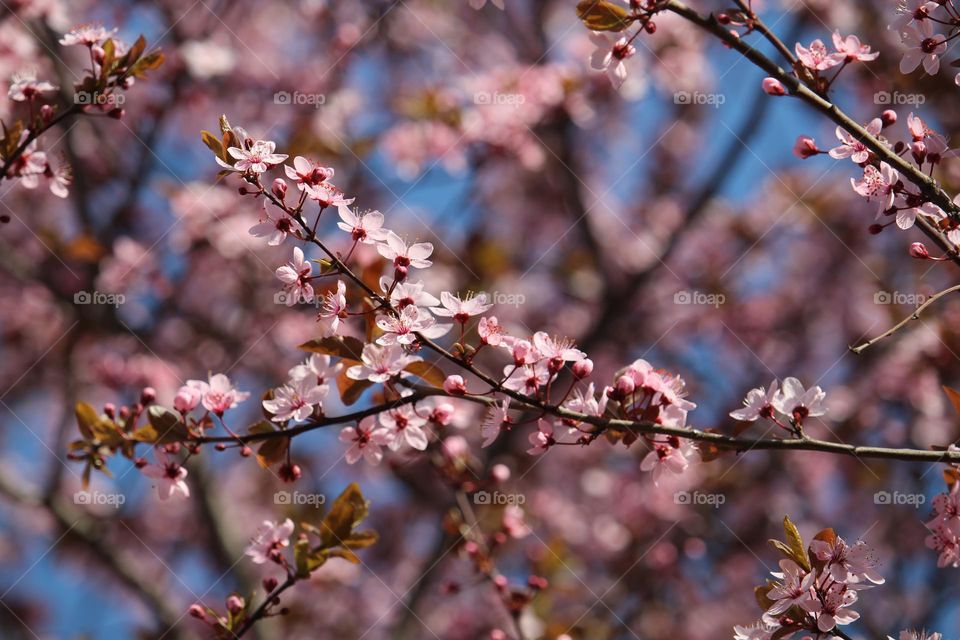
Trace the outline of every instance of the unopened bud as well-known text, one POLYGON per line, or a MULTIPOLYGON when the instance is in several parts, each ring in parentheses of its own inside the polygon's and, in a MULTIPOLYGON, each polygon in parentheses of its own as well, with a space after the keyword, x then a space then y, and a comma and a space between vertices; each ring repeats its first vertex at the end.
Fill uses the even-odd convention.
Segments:
POLYGON ((156 400, 156 390, 152 387, 146 387, 142 389, 140 397, 140 403, 144 405, 148 405, 156 400))
POLYGON ((909 252, 910 256, 916 259, 925 260, 930 259, 930 255, 924 244, 920 242, 915 242, 910 245, 909 252))
POLYGON ((594 363, 588 358, 574 362, 571 367, 573 374, 578 380, 586 378, 592 374, 594 363))
POLYGON ((227 610, 231 613, 235 615, 243 611, 244 607, 244 599, 234 594, 232 594, 227 598, 226 603, 227 610))
POLYGON ((884 128, 888 127, 896 123, 897 119, 897 112, 891 109, 889 109, 882 112, 881 116, 882 123, 884 128))
POLYGON ((774 96, 781 96, 786 95, 787 91, 783 84, 778 80, 771 77, 767 77, 762 82, 763 91, 769 95, 774 96))
POLYGON ((457 396, 464 395, 466 392, 465 382, 462 376, 453 374, 447 377, 443 384, 443 388, 446 393, 457 396))
POLYGON ((272 184, 272 192, 275 197, 282 201, 284 200, 287 190, 287 183, 281 178, 276 178, 272 184))

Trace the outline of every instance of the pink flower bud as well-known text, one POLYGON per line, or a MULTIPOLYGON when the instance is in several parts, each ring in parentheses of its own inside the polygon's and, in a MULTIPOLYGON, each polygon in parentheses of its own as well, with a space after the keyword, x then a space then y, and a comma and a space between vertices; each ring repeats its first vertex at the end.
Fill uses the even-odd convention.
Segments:
POLYGON ((922 260, 930 259, 930 255, 927 249, 923 243, 919 242, 915 242, 910 245, 909 251, 909 255, 914 258, 922 260))
POLYGON ((156 390, 152 387, 145 387, 141 392, 140 403, 144 405, 148 405, 156 400, 156 390))
POLYGON ((898 117, 896 111, 889 109, 882 112, 881 117, 882 122, 884 128, 888 127, 896 123, 898 117))
POLYGON ((200 390, 194 387, 184 385, 179 389, 174 401, 174 408, 178 411, 185 414, 193 410, 200 402, 202 394, 200 390))
POLYGON ((786 95, 787 91, 783 84, 778 80, 771 77, 767 77, 762 82, 763 91, 769 95, 774 96, 781 96, 786 95))
POLYGON ((44 104, 40 109, 40 114, 44 122, 50 122, 54 115, 54 111, 52 106, 48 104, 44 104))
POLYGON ((806 159, 823 152, 816 146, 814 139, 808 136, 800 135, 796 140, 793 150, 794 155, 802 159, 806 159))
POLYGON ((284 179, 280 178, 276 178, 272 184, 272 191, 273 195, 281 201, 283 201, 285 197, 287 190, 287 184, 284 179))
POLYGON ((498 483, 504 483, 510 478, 511 474, 509 467, 503 464, 496 464, 491 469, 491 478, 498 483))
POLYGON ((203 607, 199 604, 195 604, 191 605, 188 610, 190 615, 195 618, 202 620, 206 620, 206 613, 203 607))
POLYGON ((583 379, 588 377, 592 374, 594 363, 588 358, 582 360, 574 362, 571 367, 574 376, 578 379, 583 379))
POLYGON ((443 403, 437 405, 433 410, 430 416, 430 420, 438 425, 443 426, 450 424, 454 414, 454 408, 452 404, 448 403, 443 403))
POLYGON ((527 358, 532 353, 533 349, 531 343, 525 340, 518 340, 514 345, 512 351, 515 366, 521 366, 527 363, 527 358))
POLYGON ((302 471, 300 466, 296 464, 283 463, 278 469, 278 475, 282 481, 289 483, 299 480, 302 476, 302 471))
POLYGON ((244 599, 234 594, 232 594, 227 598, 226 603, 227 610, 231 613, 235 615, 243 611, 244 607, 244 599))
POLYGON ((465 438, 458 436, 452 436, 443 440, 442 445, 444 452, 449 458, 454 459, 462 458, 468 454, 469 450, 469 446, 465 438))
POLYGON ((541 576, 533 575, 528 576, 528 585, 532 588, 536 590, 543 590, 547 588, 549 583, 547 579, 541 576))
POLYGON ((508 579, 503 574, 497 576, 493 579, 493 583, 498 589, 502 590, 507 588, 509 584, 508 579))
POLYGON ((443 384, 443 388, 446 393, 457 396, 464 395, 466 392, 465 382, 462 376, 453 374, 447 377, 443 384))
POLYGON ((635 388, 635 383, 631 377, 624 375, 618 378, 616 382, 616 393, 618 397, 625 398, 634 392, 635 388))
POLYGON ((103 408, 103 412, 111 419, 115 419, 116 410, 116 406, 112 403, 106 403, 103 408))

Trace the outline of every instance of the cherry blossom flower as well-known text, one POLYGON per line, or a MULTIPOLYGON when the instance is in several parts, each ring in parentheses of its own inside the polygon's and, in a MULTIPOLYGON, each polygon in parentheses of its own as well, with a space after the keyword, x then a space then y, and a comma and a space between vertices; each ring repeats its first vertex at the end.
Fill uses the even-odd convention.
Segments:
POLYGON ((482 445, 484 448, 490 446, 497 438, 501 432, 510 430, 514 422, 509 415, 510 398, 504 398, 500 404, 492 405, 485 417, 481 427, 481 434, 484 439, 482 445))
POLYGON ((256 564, 264 564, 268 562, 277 562, 283 549, 289 547, 289 539, 294 529, 294 522, 288 518, 279 524, 274 521, 264 520, 244 552, 256 564))
POLYGON ((390 290, 393 283, 392 279, 384 277, 380 280, 381 289, 385 293, 389 293, 391 304, 394 308, 400 310, 407 306, 412 305, 420 307, 433 307, 440 304, 440 300, 425 290, 425 285, 421 282, 413 283, 408 281, 397 283, 390 290))
POLYGON ((856 61, 865 62, 874 60, 879 56, 879 52, 871 52, 871 46, 862 44, 856 35, 849 35, 844 38, 840 35, 839 31, 834 31, 832 37, 834 46, 838 53, 844 54, 848 62, 856 61))
POLYGON ((352 204, 356 198, 347 198, 341 189, 329 182, 322 182, 318 184, 311 185, 306 188, 306 192, 309 198, 315 201, 324 209, 331 206, 344 206, 352 204))
POLYGON ((606 393, 601 393, 599 399, 596 396, 594 383, 592 382, 587 385, 585 391, 579 388, 574 391, 572 397, 563 405, 569 410, 586 415, 600 417, 605 413, 608 401, 608 397, 606 393))
POLYGON ((819 598, 812 598, 804 601, 801 606, 807 611, 815 615, 818 629, 823 633, 829 632, 839 625, 844 625, 852 623, 860 617, 858 613, 847 608, 856 603, 858 596, 856 591, 841 583, 834 583, 827 586, 819 598))
POLYGON ((904 0, 899 2, 896 11, 898 15, 896 19, 891 23, 890 28, 902 33, 905 29, 915 21, 921 22, 927 20, 929 14, 937 8, 938 3, 928 0, 904 0))
POLYGON ((678 475, 682 474, 689 466, 696 456, 696 449, 692 442, 685 440, 680 440, 676 447, 669 443, 655 443, 652 449, 644 458, 640 466, 642 472, 652 471, 654 485, 659 487, 659 482, 666 472, 678 475))
POLYGON ((44 92, 54 91, 58 88, 46 81, 38 81, 36 70, 26 70, 12 76, 8 94, 9 99, 18 102, 28 101, 34 99, 44 92))
POLYGON ((348 316, 348 308, 345 294, 346 290, 346 285, 342 280, 338 280, 335 291, 325 293, 320 300, 321 302, 321 309, 318 314, 318 322, 320 326, 322 337, 329 337, 337 335, 340 325, 341 320, 345 320, 348 316))
POLYGON ((216 162, 227 170, 243 173, 261 174, 267 171, 270 167, 281 164, 287 159, 288 155, 274 153, 276 146, 273 141, 256 140, 252 143, 249 148, 229 147, 227 151, 230 156, 236 160, 232 166, 217 156, 216 162))
POLYGON ((776 398, 778 387, 778 382, 775 378, 771 383, 769 389, 765 390, 762 386, 749 391, 743 403, 745 407, 730 412, 730 416, 736 420, 752 422, 761 417, 768 418, 772 416, 774 411, 774 399, 776 398))
POLYGON ((347 377, 356 380, 368 380, 375 383, 383 383, 400 374, 406 366, 414 362, 422 361, 421 357, 406 354, 401 347, 395 345, 383 346, 372 344, 366 344, 363 349, 361 356, 363 364, 351 366, 346 372, 347 377))
POLYGON ((312 265, 310 261, 306 260, 303 251, 298 247, 293 247, 293 260, 275 270, 276 277, 284 284, 283 291, 287 294, 282 298, 287 306, 292 306, 302 301, 309 302, 314 299, 314 291, 310 281, 312 273, 312 265))
POLYGON ((428 437, 423 428, 427 421, 408 406, 403 406, 379 414, 378 419, 383 428, 383 441, 391 450, 396 451, 405 443, 415 450, 424 451, 428 445, 428 437))
POLYGON ((408 345, 412 344, 418 340, 417 333, 429 339, 437 338, 447 333, 453 325, 447 324, 437 324, 435 318, 428 312, 416 306, 406 306, 396 315, 380 314, 376 320, 376 324, 385 333, 375 341, 381 345, 388 346, 393 344, 408 345))
POLYGON ((268 246, 278 246, 286 239, 287 235, 295 231, 295 224, 288 216, 284 215, 273 220, 269 217, 265 220, 250 228, 249 233, 255 237, 266 237, 268 246))
POLYGON ((825 568, 835 581, 847 584, 852 583, 859 583, 866 580, 874 584, 883 584, 886 580, 876 572, 876 563, 868 546, 862 541, 858 541, 851 547, 841 538, 837 536, 833 541, 813 540, 810 545, 810 552, 820 560, 827 563, 825 568))
POLYGON ((932 530, 930 535, 925 539, 926 546, 939 553, 937 564, 938 568, 943 568, 949 566, 955 568, 960 567, 960 539, 952 529, 946 526, 937 526, 932 530))
MULTIPOLYGON (((819 38, 811 42, 809 48, 803 46, 799 43, 795 43, 795 51, 797 56, 804 66, 812 70, 823 71, 831 68, 843 62, 846 55, 845 53, 829 53, 824 43, 819 38)), ((839 36, 835 34, 835 42, 839 36)))
POLYGON ((470 317, 484 313, 490 309, 493 305, 487 302, 488 298, 487 293, 469 294, 462 300, 459 295, 454 295, 445 291, 440 293, 440 300, 442 307, 435 307, 430 310, 439 317, 451 317, 457 322, 463 324, 467 322, 470 317))
POLYGON ((779 626, 772 626, 760 621, 752 625, 746 626, 734 626, 734 640, 771 640, 773 633, 779 629, 779 626))
POLYGON ((190 494, 189 487, 185 482, 188 472, 180 463, 170 458, 162 448, 154 448, 155 463, 146 465, 141 469, 144 475, 157 481, 155 485, 160 500, 167 500, 172 496, 178 494, 184 498, 189 498, 190 494))
POLYGON ((548 449, 556 443, 554 436, 554 427, 549 421, 541 419, 538 422, 538 429, 528 435, 528 442, 532 445, 527 451, 528 454, 536 456, 547 452, 548 449))
POLYGON ((508 336, 505 335, 505 331, 503 327, 495 316, 483 317, 479 320, 477 330, 482 343, 495 347, 500 346, 508 336))
MULTIPOLYGON (((841 127, 836 127, 836 135, 842 144, 829 150, 829 154, 832 158, 840 159, 849 157, 854 163, 859 164, 865 163, 869 159, 870 150, 860 141, 855 138, 848 132, 841 127)), ((871 136, 878 137, 883 126, 883 121, 879 118, 874 118, 864 127, 871 136)))
MULTIPOLYGON (((200 402, 203 396, 204 389, 197 385, 188 383, 179 389, 174 399, 174 408, 178 411, 184 414, 188 413, 194 409, 200 402)), ((199 383, 206 386, 206 383, 199 383)), ((191 381, 195 383, 200 381, 191 381)))
POLYGON ((574 341, 567 338, 552 337, 544 331, 538 331, 533 336, 533 344, 541 357, 549 361, 551 369, 555 371, 561 369, 564 362, 576 362, 586 358, 586 354, 574 347, 574 341))
POLYGON ((393 262, 396 270, 405 276, 409 267, 424 269, 431 266, 432 262, 428 259, 433 251, 433 245, 429 243, 416 243, 409 245, 394 232, 388 231, 385 240, 377 243, 377 249, 381 256, 393 262))
POLYGON ((813 573, 805 572, 795 561, 788 559, 780 559, 779 566, 782 571, 771 574, 780 580, 768 591, 767 596, 773 603, 762 617, 765 622, 773 624, 777 622, 776 618, 792 607, 798 605, 802 607, 814 600, 812 593, 815 577, 813 573))
POLYGON ((377 465, 382 460, 383 454, 380 446, 386 442, 382 430, 375 430, 375 420, 373 416, 367 416, 355 427, 345 427, 339 435, 339 441, 351 444, 345 453, 345 458, 348 464, 354 464, 362 457, 368 464, 377 465))
POLYGON ((605 71, 611 83, 615 89, 619 89, 628 76, 624 61, 635 54, 636 50, 625 37, 617 39, 607 33, 591 32, 589 37, 595 48, 591 55, 590 62, 591 68, 598 71, 605 71))
POLYGON ((519 367, 512 365, 507 365, 504 369, 504 376, 503 387, 510 390, 527 395, 535 395, 540 388, 548 383, 553 376, 545 362, 539 362, 532 365, 526 365, 519 367))
POLYGON ((223 374, 214 374, 209 377, 209 383, 197 380, 188 380, 186 385, 196 387, 202 391, 202 403, 204 408, 220 416, 226 411, 249 397, 249 392, 243 392, 235 389, 227 376, 223 374))
POLYGON ((784 380, 780 393, 774 398, 773 403, 776 409, 787 416, 791 416, 800 423, 804 418, 822 416, 827 412, 824 404, 825 392, 818 386, 811 387, 808 391, 804 389, 799 380, 793 377, 789 377, 784 380))
POLYGON ((334 168, 326 168, 314 163, 308 159, 302 156, 296 156, 293 161, 293 166, 285 165, 284 168, 285 173, 289 179, 293 180, 300 191, 306 191, 311 187, 331 179, 335 173, 334 168))
POLYGON ((302 378, 314 380, 317 385, 325 385, 334 380, 344 365, 341 363, 332 363, 332 359, 330 355, 314 353, 310 355, 304 363, 297 365, 289 370, 288 375, 291 380, 297 380, 302 378))
POLYGON ((869 200, 876 199, 878 207, 878 216, 893 206, 895 198, 895 187, 899 179, 899 173, 885 162, 881 162, 879 169, 872 165, 866 166, 861 181, 856 181, 851 178, 851 183, 855 192, 869 200))
POLYGON ((341 222, 336 223, 340 229, 349 233, 354 241, 366 244, 372 244, 385 240, 387 232, 383 227, 384 219, 383 214, 378 211, 370 211, 360 214, 354 213, 347 204, 342 204, 337 207, 341 222))
POLYGON ((51 193, 55 196, 61 198, 65 198, 69 195, 68 188, 73 181, 73 176, 70 167, 64 162, 60 162, 56 169, 51 169, 48 165, 49 188, 51 193))
POLYGON ((940 56, 944 54, 947 48, 943 35, 933 33, 933 27, 930 20, 922 20, 913 23, 905 27, 901 33, 902 42, 908 47, 901 60, 900 65, 900 73, 909 74, 922 64, 925 70, 930 76, 938 74, 940 66, 940 56))
POLYGON ((327 385, 318 385, 311 376, 294 379, 273 391, 273 398, 262 401, 263 407, 273 415, 273 420, 277 422, 284 422, 290 420, 304 421, 311 416, 315 406, 320 405, 330 389, 327 385))
MULTIPOLYGON (((925 629, 920 631, 914 630, 904 630, 898 635, 898 640, 942 640, 942 635, 939 633, 934 633, 928 634, 925 629)), ((888 640, 895 640, 891 637, 887 636, 888 640)))
POLYGON ((907 193, 905 200, 905 206, 897 211, 896 218, 896 223, 898 227, 905 230, 910 228, 914 225, 918 215, 923 215, 935 220, 939 220, 946 217, 943 211, 936 205, 930 202, 923 201, 922 197, 917 194, 907 193))
POLYGON ((87 24, 78 26, 66 33, 59 41, 60 45, 67 46, 81 45, 91 47, 109 38, 116 33, 116 29, 107 31, 103 26, 95 24, 87 24))

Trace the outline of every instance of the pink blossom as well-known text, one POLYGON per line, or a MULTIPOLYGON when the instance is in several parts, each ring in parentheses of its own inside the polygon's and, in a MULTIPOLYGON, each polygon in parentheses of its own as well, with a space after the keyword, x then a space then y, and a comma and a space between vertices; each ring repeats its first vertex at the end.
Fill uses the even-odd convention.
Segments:
POLYGON ((908 47, 901 60, 900 65, 900 73, 909 74, 922 64, 925 70, 930 76, 938 73, 940 66, 940 57, 945 53, 947 48, 943 35, 933 33, 932 21, 928 20, 922 20, 906 26, 901 33, 902 42, 908 47))
POLYGON ((527 451, 528 454, 536 456, 547 452, 550 447, 556 444, 553 425, 547 420, 539 419, 537 430, 529 434, 528 441, 532 445, 527 451))
POLYGON ((267 219, 250 228, 249 233, 255 237, 264 237, 268 238, 268 246, 278 246, 286 239, 287 235, 295 231, 295 224, 286 214, 276 219, 267 218, 267 219))
POLYGON ((545 385, 552 379, 553 375, 545 362, 540 362, 530 365, 525 365, 518 367, 514 365, 507 365, 504 369, 504 376, 503 387, 510 390, 527 395, 535 395, 539 389, 545 385))
POLYGON ((45 81, 38 81, 36 70, 26 70, 12 76, 11 83, 8 92, 9 99, 17 102, 21 102, 35 99, 42 93, 56 90, 56 87, 50 83, 45 81))
POLYGON ((879 169, 872 165, 865 166, 862 180, 858 181, 851 179, 851 183, 855 192, 869 200, 875 199, 878 206, 878 216, 893 206, 895 198, 895 188, 899 178, 899 173, 885 162, 881 162, 879 169))
POLYGON ((288 518, 278 525, 275 521, 264 520, 262 524, 246 549, 245 554, 250 557, 252 562, 256 564, 264 564, 268 562, 277 562, 284 548, 289 547, 289 539, 294 529, 294 522, 288 518))
POLYGON ((512 426, 514 421, 509 415, 509 408, 510 402, 509 398, 504 398, 501 403, 492 405, 485 417, 481 427, 481 434, 484 439, 481 447, 489 447, 497 438, 501 432, 509 430, 512 426))
POLYGON ((395 309, 402 309, 407 306, 412 305, 423 307, 433 307, 440 304, 439 299, 424 290, 424 284, 421 282, 414 283, 407 281, 394 284, 391 279, 385 277, 380 280, 381 289, 385 293, 389 293, 391 304, 395 309))
POLYGON ((249 392, 242 392, 235 389, 225 374, 214 374, 209 377, 209 383, 197 380, 188 380, 187 385, 196 387, 202 390, 202 404, 207 410, 220 415, 231 408, 249 397, 249 392))
POLYGON ((339 204, 338 211, 341 222, 336 223, 340 229, 349 233, 354 241, 366 244, 372 244, 385 240, 387 232, 383 227, 384 217, 379 211, 369 211, 365 213, 358 214, 351 210, 347 204, 339 204))
POLYGON ((384 241, 377 242, 377 248, 380 255, 387 259, 392 260, 397 271, 405 275, 409 267, 424 269, 430 267, 432 263, 428 258, 433 253, 433 245, 429 243, 416 243, 409 245, 394 232, 389 230, 384 241))
POLYGON ((318 314, 318 320, 323 338, 337 335, 341 320, 347 319, 348 315, 348 308, 345 294, 346 290, 346 285, 342 280, 338 280, 335 291, 327 292, 320 298, 321 304, 321 309, 318 314))
POLYGON ((445 291, 440 294, 441 307, 435 307, 431 309, 436 316, 451 317, 457 322, 463 324, 467 322, 470 317, 484 313, 491 308, 492 304, 487 302, 487 293, 480 293, 476 295, 468 294, 465 299, 461 299, 459 295, 454 295, 445 291))
POLYGON ((174 399, 174 408, 178 411, 185 414, 193 410, 200 402, 203 396, 204 390, 200 385, 206 386, 206 383, 195 381, 191 381, 195 384, 187 384, 182 386, 178 391, 174 399))
POLYGON ((375 420, 373 416, 367 416, 355 427, 346 427, 339 433, 339 441, 351 444, 345 453, 345 458, 348 464, 355 464, 362 456, 368 464, 375 465, 379 464, 383 457, 381 446, 384 442, 384 435, 381 430, 375 430, 375 420))
POLYGON ((810 551, 818 559, 827 563, 825 568, 836 581, 843 583, 859 583, 867 580, 874 584, 883 584, 885 580, 876 572, 876 563, 868 546, 862 541, 858 541, 851 547, 841 538, 837 536, 831 543, 824 540, 813 540, 810 545, 810 551))
POLYGON ((771 640, 773 633, 779 630, 780 626, 772 626, 762 621, 760 621, 748 626, 741 626, 739 625, 734 627, 734 636, 733 640, 771 640))
POLYGON ((363 349, 361 356, 363 364, 351 366, 346 372, 347 377, 356 380, 368 380, 375 383, 383 383, 400 374, 406 366, 414 362, 419 362, 423 358, 406 354, 401 347, 396 345, 384 346, 373 344, 366 344, 363 349))
POLYGON ((312 265, 310 261, 306 260, 303 251, 298 247, 293 247, 293 260, 275 270, 276 277, 284 284, 283 291, 286 295, 282 298, 287 306, 291 306, 300 302, 311 302, 314 298, 314 291, 310 281, 312 273, 312 265))
POLYGON ((840 35, 839 31, 834 31, 832 37, 834 46, 837 52, 844 54, 847 61, 858 61, 863 62, 875 60, 879 56, 879 52, 871 52, 871 46, 862 44, 856 35, 849 35, 844 38, 840 35))
POLYGON ((273 391, 273 398, 262 401, 263 407, 273 415, 273 420, 277 422, 284 422, 290 420, 302 421, 310 417, 313 413, 314 407, 321 404, 329 390, 329 385, 318 385, 311 376, 299 378, 291 381, 273 391))
POLYGON ((78 26, 66 33, 59 41, 61 45, 66 46, 81 45, 91 47, 109 38, 116 33, 116 29, 107 31, 103 26, 95 24, 87 24, 78 26))
MULTIPOLYGON (((848 132, 840 127, 836 127, 836 135, 842 144, 830 150, 829 155, 836 159, 840 159, 849 157, 854 163, 861 164, 866 162, 869 157, 870 151, 865 144, 855 138, 848 132)), ((884 124, 880 118, 874 118, 864 127, 871 136, 878 137, 884 124)))
POLYGON ((310 355, 304 363, 297 365, 289 370, 288 376, 291 380, 306 379, 314 380, 317 385, 325 385, 334 380, 343 367, 343 363, 332 363, 331 356, 323 354, 314 353, 310 355))
POLYGON ((627 71, 624 61, 635 54, 636 50, 625 37, 617 39, 606 33, 591 32, 589 37, 595 48, 591 55, 590 62, 591 68, 598 71, 605 71, 614 88, 619 89, 626 79, 627 71))
POLYGON ((772 96, 781 96, 786 95, 787 91, 784 85, 777 79, 770 77, 766 77, 762 82, 762 88, 765 93, 772 96))
POLYGON ((818 385, 805 390, 799 380, 793 377, 789 377, 784 380, 781 391, 774 397, 773 404, 776 409, 787 416, 791 416, 800 423, 804 418, 822 416, 827 412, 824 403, 825 393, 818 385))
POLYGON ((444 380, 443 387, 445 392, 451 395, 462 395, 466 393, 466 385, 462 376, 454 374, 449 376, 444 380))
POLYGON ((341 189, 329 182, 321 182, 321 183, 307 186, 305 191, 310 199, 315 201, 324 209, 331 206, 345 206, 353 203, 356 198, 347 198, 341 189))
POLYGON ((237 161, 232 166, 217 156, 216 162, 227 170, 258 175, 267 171, 271 167, 280 164, 289 157, 285 154, 278 154, 274 153, 276 145, 273 141, 256 140, 247 148, 231 147, 227 149, 229 155, 237 161))
POLYGON ((807 136, 799 135, 796 140, 793 149, 793 154, 802 159, 806 159, 822 152, 817 146, 813 138, 807 136))
POLYGON ((416 450, 423 451, 428 447, 428 437, 423 427, 427 424, 426 419, 417 414, 411 407, 407 405, 381 413, 378 417, 380 423, 383 427, 382 441, 392 450, 397 451, 404 443, 416 450))
POLYGON ((832 583, 823 590, 819 598, 805 600, 801 605, 805 610, 811 613, 816 617, 818 629, 822 632, 829 632, 837 626, 849 624, 859 619, 859 614, 846 608, 855 604, 858 598, 857 591, 841 583, 832 583))
POLYGON ((505 507, 502 517, 502 527, 505 532, 513 538, 520 539, 527 537, 531 532, 531 530, 525 521, 525 514, 523 509, 516 505, 509 505, 505 507))
POLYGON ((544 331, 538 331, 533 336, 533 344, 542 359, 550 360, 550 365, 553 370, 559 370, 565 362, 576 362, 586 358, 586 354, 574 347, 574 340, 567 338, 552 337, 544 331))
MULTIPOLYGON (((843 62, 846 55, 845 53, 829 53, 824 43, 820 39, 816 39, 810 44, 809 48, 803 46, 799 43, 795 43, 795 51, 797 56, 804 66, 812 70, 821 71, 829 69, 843 62)), ((839 36, 835 34, 835 43, 839 36)))
POLYGON ((915 21, 921 22, 927 20, 930 13, 938 7, 938 3, 928 0, 907 0, 899 2, 896 9, 898 16, 891 24, 890 28, 902 33, 905 29, 915 21))
POLYGON ((285 165, 284 168, 285 173, 289 179, 293 180, 300 191, 306 191, 311 187, 332 179, 335 173, 333 168, 326 168, 314 163, 308 159, 302 156, 296 156, 293 161, 293 166, 285 165))
POLYGON ((763 616, 764 621, 770 623, 776 623, 776 618, 794 606, 804 607, 809 603, 813 602, 812 588, 815 580, 814 574, 807 572, 791 559, 782 559, 779 563, 781 571, 772 573, 773 576, 779 580, 767 593, 767 597, 774 602, 763 616))
POLYGON ((495 316, 489 316, 480 318, 478 325, 477 330, 483 344, 487 344, 494 347, 500 346, 505 336, 505 331, 503 327, 495 316))
POLYGON ((678 475, 682 474, 696 457, 696 449, 690 441, 681 439, 677 447, 669 443, 655 443, 652 449, 645 457, 640 466, 642 472, 652 471, 654 485, 658 486, 663 474, 667 472, 678 475))
POLYGON ((382 314, 377 317, 376 324, 385 333, 376 340, 377 344, 386 346, 395 344, 408 345, 415 343, 418 339, 417 333, 428 339, 437 338, 447 333, 451 329, 451 324, 438 324, 433 316, 428 312, 416 306, 405 306, 397 315, 382 314))
POLYGON ((778 382, 775 378, 771 383, 769 389, 765 391, 764 387, 758 387, 749 391, 743 403, 745 407, 733 411, 729 414, 732 418, 742 421, 754 421, 761 417, 769 417, 773 415, 774 410, 774 406, 773 402, 777 395, 778 386, 778 382))
POLYGON ((179 494, 184 498, 188 498, 190 494, 189 487, 185 482, 188 472, 182 465, 168 456, 162 448, 154 448, 154 455, 156 462, 143 467, 142 471, 144 475, 157 481, 155 485, 160 500, 168 500, 171 496, 179 494))

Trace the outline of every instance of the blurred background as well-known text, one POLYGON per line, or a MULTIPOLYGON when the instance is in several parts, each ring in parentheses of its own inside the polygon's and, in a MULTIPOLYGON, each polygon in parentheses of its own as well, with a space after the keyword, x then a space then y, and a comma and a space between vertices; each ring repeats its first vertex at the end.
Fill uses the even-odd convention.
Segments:
MULTIPOLYGON (((92 489, 124 495, 123 504, 77 505, 81 466, 66 460, 66 446, 76 435, 73 404, 132 403, 147 384, 167 406, 184 380, 222 371, 253 396, 236 411, 238 422, 259 420, 258 397, 303 358, 295 345, 316 336, 315 309, 275 305, 275 268, 289 259, 290 246, 272 247, 246 233, 260 217, 259 203, 237 195, 237 181, 216 181, 217 166, 198 136, 223 114, 253 135, 336 168, 336 182, 363 208, 383 211, 389 227, 435 245, 435 267, 423 273, 429 290, 494 291, 499 319, 518 333, 541 329, 575 338, 595 361, 598 385, 637 357, 684 376, 696 404, 692 424, 732 432, 730 417, 748 389, 790 375, 826 388, 830 413, 806 428, 815 437, 863 444, 924 447, 957 439, 957 419, 940 386, 958 385, 960 303, 947 299, 899 334, 856 357, 846 347, 888 329, 924 297, 956 282, 949 265, 911 260, 905 251, 919 231, 867 233, 874 211, 850 190, 851 164, 824 156, 801 162, 790 149, 801 132, 833 147, 833 128, 790 99, 770 99, 760 91, 761 72, 671 15, 658 18, 656 35, 640 37, 621 91, 587 66, 592 46, 570 0, 506 0, 506 9, 472 10, 465 0, 289 0, 6 0, 0 18, 0 79, 29 67, 61 87, 67 104, 87 52, 55 44, 59 35, 79 23, 101 21, 130 43, 141 33, 168 56, 165 66, 127 92, 124 119, 80 118, 45 135, 40 146, 69 160, 76 178, 67 201, 5 181, 0 190, 0 310, 0 632, 3 638, 207 638, 207 628, 183 614, 197 600, 220 609, 227 594, 253 592, 265 572, 241 556, 261 520, 310 516, 311 505, 276 505, 277 477, 234 453, 204 452, 190 466, 191 500, 160 502, 145 478, 124 459, 111 460, 112 479, 96 474, 92 489), (122 294, 122 304, 87 304, 76 294, 122 294)), ((522 496, 531 535, 507 542, 498 555, 500 569, 517 582, 534 572, 551 583, 522 617, 529 638, 622 639, 723 638, 760 615, 751 592, 779 559, 767 543, 788 513, 807 537, 829 525, 849 541, 862 537, 876 548, 887 584, 862 594, 854 638, 878 638, 912 624, 960 635, 955 572, 936 569, 936 556, 923 545, 930 499, 943 488, 939 467, 771 451, 720 457, 656 488, 640 469, 641 447, 557 447, 541 458, 529 457, 523 428, 480 451, 480 412, 465 406, 449 432, 470 440, 478 467, 504 463, 514 471, 505 490, 522 496), (676 491, 724 495, 721 505, 677 504, 676 491), (924 495, 927 504, 885 504, 876 492, 924 495)), ((471 566, 441 525, 455 501, 426 460, 396 454, 379 467, 346 464, 335 428, 295 439, 294 456, 305 475, 294 488, 332 496, 356 480, 373 503, 369 523, 382 537, 357 566, 334 560, 284 597, 292 614, 258 624, 251 638, 481 638, 507 624, 489 583, 473 585, 471 566)), ((877 61, 843 71, 836 101, 863 123, 893 107, 903 123, 913 110, 948 137, 957 130, 956 87, 946 67, 938 78, 900 75, 893 2, 786 1, 761 7, 767 22, 789 43, 853 32, 882 53, 877 61)), ((951 194, 960 188, 960 165, 953 162, 939 176, 951 194)), ((480 509, 481 520, 496 529, 500 508, 480 509)), ((20 106, 3 99, 0 117, 8 123, 20 106)), ((321 219, 321 230, 339 247, 332 219, 321 219)), ((703 11, 725 8, 705 0, 692 3, 703 11)))

